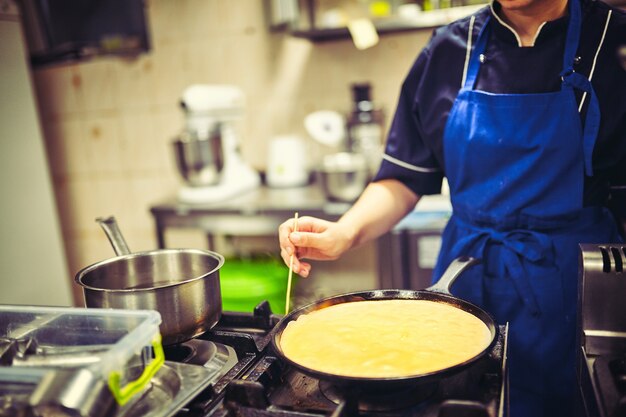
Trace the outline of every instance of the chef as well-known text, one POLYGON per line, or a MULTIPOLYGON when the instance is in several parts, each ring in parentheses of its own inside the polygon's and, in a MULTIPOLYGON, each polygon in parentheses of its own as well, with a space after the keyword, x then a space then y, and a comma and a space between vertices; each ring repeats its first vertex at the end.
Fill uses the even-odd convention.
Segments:
POLYGON ((334 260, 347 250, 386 233, 415 206, 422 195, 439 194, 444 176, 449 182, 453 214, 442 236, 442 246, 433 277, 437 280, 453 259, 465 254, 482 259, 482 263, 464 273, 453 286, 452 293, 484 308, 500 323, 510 323, 509 353, 512 417, 574 415, 576 386, 575 371, 575 339, 577 292, 578 243, 621 242, 615 220, 606 206, 610 185, 626 184, 626 72, 620 61, 620 48, 626 48, 626 14, 599 1, 581 0, 497 0, 475 14, 438 29, 417 58, 404 81, 379 172, 350 210, 337 223, 309 217, 299 218, 297 233, 292 219, 279 226, 280 253, 287 265, 294 252, 294 271, 307 277, 312 265, 302 259, 334 260))

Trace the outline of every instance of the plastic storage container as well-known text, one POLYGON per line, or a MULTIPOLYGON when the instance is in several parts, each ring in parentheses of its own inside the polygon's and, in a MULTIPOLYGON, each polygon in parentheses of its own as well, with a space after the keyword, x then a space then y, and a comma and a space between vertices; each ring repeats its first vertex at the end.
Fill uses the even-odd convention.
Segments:
MULTIPOLYGON (((21 398, 28 401, 27 406, 48 410, 55 409, 72 410, 76 415, 93 416, 106 415, 112 407, 124 405, 133 397, 144 389, 164 362, 164 356, 160 341, 159 325, 161 321, 160 313, 154 311, 15 306, 0 305, 0 396, 21 386, 21 398)), ((13 404, 15 413, 20 404, 13 404)), ((0 398, 0 411, 4 407, 0 398)))

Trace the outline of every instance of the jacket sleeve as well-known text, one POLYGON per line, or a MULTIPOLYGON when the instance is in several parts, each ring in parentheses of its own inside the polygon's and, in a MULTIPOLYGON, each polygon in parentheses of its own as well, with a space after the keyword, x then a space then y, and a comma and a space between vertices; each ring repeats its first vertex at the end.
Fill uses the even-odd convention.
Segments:
POLYGON ((425 73, 430 56, 427 45, 417 58, 405 79, 402 85, 397 106, 388 135, 380 168, 373 180, 394 179, 399 180, 417 195, 438 194, 441 190, 443 171, 425 139, 417 109, 420 104, 418 100, 420 89, 424 88, 425 73))

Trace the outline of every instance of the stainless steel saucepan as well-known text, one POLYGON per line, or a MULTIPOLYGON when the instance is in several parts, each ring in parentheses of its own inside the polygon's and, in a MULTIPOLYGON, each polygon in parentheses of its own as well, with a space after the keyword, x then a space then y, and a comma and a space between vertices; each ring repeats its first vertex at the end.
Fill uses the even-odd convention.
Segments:
POLYGON ((164 345, 176 344, 197 336, 211 329, 220 319, 222 311, 219 271, 224 262, 223 256, 211 251, 195 249, 164 249, 131 253, 113 217, 97 219, 109 238, 117 256, 86 267, 77 273, 74 281, 83 288, 86 307, 155 310, 161 314, 162 320, 160 329, 164 345))

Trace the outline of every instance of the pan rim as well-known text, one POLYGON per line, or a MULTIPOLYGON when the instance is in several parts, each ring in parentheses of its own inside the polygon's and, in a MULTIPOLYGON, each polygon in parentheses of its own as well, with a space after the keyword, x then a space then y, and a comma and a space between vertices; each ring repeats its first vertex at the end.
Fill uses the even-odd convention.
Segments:
POLYGON ((426 290, 390 289, 375 289, 377 290, 356 291, 327 297, 310 303, 295 310, 283 317, 277 325, 270 340, 274 351, 288 364, 313 377, 329 381, 336 381, 340 384, 358 383, 367 384, 405 383, 422 381, 455 373, 463 369, 478 360, 489 352, 498 340, 499 328, 492 316, 482 308, 470 302, 449 294, 426 290), (420 299, 408 298, 408 296, 424 295, 440 299, 434 302, 443 302, 458 308, 459 303, 479 312, 489 319, 489 323, 471 311, 463 310, 481 320, 487 327, 491 335, 491 339, 488 345, 480 352, 474 356, 464 361, 445 368, 425 373, 387 377, 368 377, 334 374, 309 368, 287 357, 280 345, 280 338, 288 323, 307 313, 320 309, 315 307, 329 302, 351 297, 364 297, 362 300, 342 301, 330 304, 321 308, 325 308, 338 304, 349 302, 390 300, 389 299, 412 301, 420 299), (372 295, 365 299, 364 295, 372 295))
POLYGON ((107 293, 125 293, 148 292, 178 286, 183 284, 201 280, 221 269, 225 262, 224 256, 216 252, 202 249, 184 248, 170 248, 166 249, 155 249, 146 251, 134 252, 109 258, 95 263, 85 267, 76 273, 74 280, 77 284, 84 288, 89 290, 107 293), (217 259, 218 263, 213 269, 198 276, 181 281, 168 283, 152 287, 144 288, 115 289, 98 287, 85 283, 82 279, 89 273, 103 266, 143 256, 148 256, 162 254, 171 254, 186 253, 190 253, 208 256, 214 259, 217 259))

